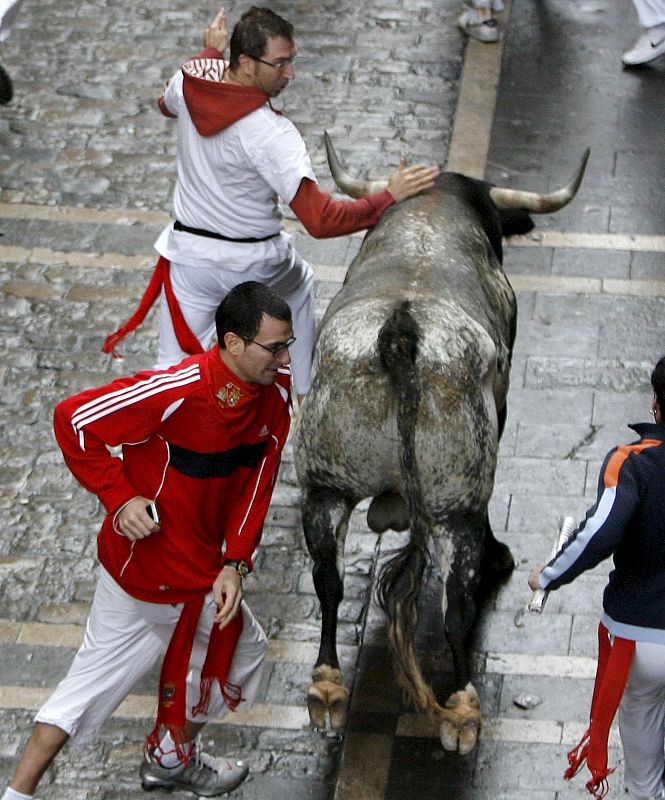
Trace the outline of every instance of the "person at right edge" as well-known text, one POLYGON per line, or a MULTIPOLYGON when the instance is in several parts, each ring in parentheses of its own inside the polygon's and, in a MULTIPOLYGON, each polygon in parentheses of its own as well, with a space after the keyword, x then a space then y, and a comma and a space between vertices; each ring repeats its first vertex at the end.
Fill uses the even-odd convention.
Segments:
POLYGON ((226 14, 222 7, 204 34, 205 49, 175 72, 158 104, 164 115, 177 118, 178 134, 177 181, 174 194, 174 223, 168 225, 154 245, 161 257, 140 306, 129 322, 105 341, 104 352, 114 352, 116 344, 142 321, 146 312, 161 293, 159 349, 156 368, 164 368, 210 346, 214 337, 214 316, 217 305, 232 287, 245 280, 258 280, 280 295, 292 309, 296 342, 291 350, 294 385, 300 398, 309 390, 315 323, 312 268, 294 249, 291 236, 283 230, 278 200, 288 203, 309 234, 317 238, 342 236, 374 226, 387 207, 432 187, 440 168, 402 164, 391 177, 385 190, 354 200, 337 200, 319 188, 303 138, 293 124, 270 104, 295 77, 296 46, 292 24, 268 8, 252 6, 240 19, 231 35, 229 64, 222 59, 226 41, 226 14))
POLYGON ((568 755, 570 765, 564 776, 570 779, 586 762, 592 776, 586 788, 599 799, 608 792, 607 744, 611 723, 620 704, 619 727, 624 754, 626 791, 630 800, 664 800, 665 792, 663 781, 665 732, 665 356, 657 362, 650 379, 654 391, 651 413, 655 422, 629 425, 641 437, 631 444, 617 446, 608 453, 600 471, 597 500, 571 538, 547 565, 535 565, 528 578, 529 588, 554 591, 612 555, 615 563, 603 596, 603 611, 598 631, 599 655, 589 726, 581 742, 568 755))

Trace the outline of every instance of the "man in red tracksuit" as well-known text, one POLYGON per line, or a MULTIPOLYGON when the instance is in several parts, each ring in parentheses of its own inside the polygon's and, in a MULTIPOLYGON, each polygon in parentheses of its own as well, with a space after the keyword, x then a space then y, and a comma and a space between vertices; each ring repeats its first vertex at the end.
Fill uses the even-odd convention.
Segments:
POLYGON ((166 370, 141 372, 64 400, 55 410, 55 433, 69 468, 85 488, 97 495, 107 511, 98 539, 101 574, 82 646, 68 674, 37 715, 32 734, 5 798, 31 798, 44 772, 68 738, 78 745, 91 739, 140 678, 166 650, 162 668, 157 722, 148 740, 140 774, 144 789, 182 787, 201 796, 214 796, 233 789, 246 777, 249 768, 240 762, 208 757, 193 739, 207 719, 239 706, 245 709, 255 698, 267 645, 265 635, 243 601, 242 578, 252 570, 252 555, 258 544, 290 425, 291 389, 289 346, 294 342, 289 305, 262 284, 247 281, 237 286, 220 304, 216 317, 219 346, 166 370), (111 455, 121 445, 122 458, 111 455))

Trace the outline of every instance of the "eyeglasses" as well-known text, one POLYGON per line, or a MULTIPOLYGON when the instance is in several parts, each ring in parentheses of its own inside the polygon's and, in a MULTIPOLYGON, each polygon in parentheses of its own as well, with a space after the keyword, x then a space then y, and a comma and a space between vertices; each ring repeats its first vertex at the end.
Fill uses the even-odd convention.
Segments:
POLYGON ((279 60, 275 62, 270 62, 258 57, 248 55, 248 57, 255 61, 271 67, 274 69, 279 71, 284 69, 289 66, 293 67, 296 57, 294 56, 290 58, 284 59, 279 60))
POLYGON ((268 345, 262 344, 252 339, 243 339, 247 344, 252 343, 257 345, 267 351, 273 356, 277 356, 286 350, 295 343, 297 337, 291 337, 285 342, 279 342, 268 345))

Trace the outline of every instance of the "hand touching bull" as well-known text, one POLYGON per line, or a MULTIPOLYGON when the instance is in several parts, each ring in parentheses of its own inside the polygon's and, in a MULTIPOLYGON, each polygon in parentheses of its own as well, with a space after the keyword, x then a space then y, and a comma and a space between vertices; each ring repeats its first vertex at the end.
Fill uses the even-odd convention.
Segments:
POLYGON ((433 187, 437 177, 440 173, 440 168, 436 166, 429 167, 422 165, 406 166, 406 160, 402 157, 398 170, 389 178, 387 189, 397 203, 414 196, 433 187))

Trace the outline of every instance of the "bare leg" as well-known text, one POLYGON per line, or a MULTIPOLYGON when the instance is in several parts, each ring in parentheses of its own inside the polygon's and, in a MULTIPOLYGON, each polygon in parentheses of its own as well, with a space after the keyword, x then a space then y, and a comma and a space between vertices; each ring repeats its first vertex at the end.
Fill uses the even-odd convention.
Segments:
POLYGON ((33 795, 43 775, 70 736, 57 726, 39 722, 34 725, 32 733, 17 767, 10 785, 15 791, 28 795, 33 795))

